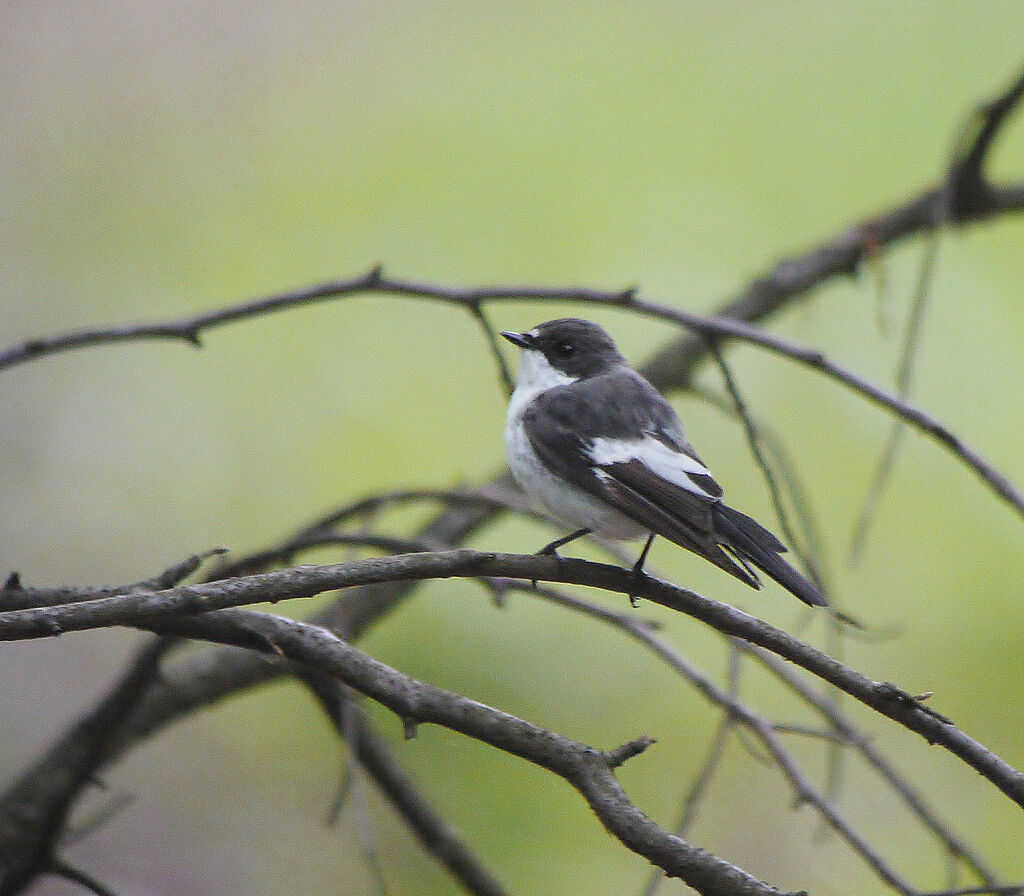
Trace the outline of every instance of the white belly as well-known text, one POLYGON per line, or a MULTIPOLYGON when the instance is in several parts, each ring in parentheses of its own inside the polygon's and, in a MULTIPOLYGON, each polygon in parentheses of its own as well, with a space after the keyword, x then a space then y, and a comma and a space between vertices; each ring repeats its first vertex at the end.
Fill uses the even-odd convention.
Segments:
POLYGON ((649 534, 647 530, 597 498, 553 475, 537 456, 521 423, 521 413, 509 415, 505 435, 507 458, 512 474, 522 489, 552 517, 574 529, 587 528, 600 535, 613 539, 632 540, 649 534))

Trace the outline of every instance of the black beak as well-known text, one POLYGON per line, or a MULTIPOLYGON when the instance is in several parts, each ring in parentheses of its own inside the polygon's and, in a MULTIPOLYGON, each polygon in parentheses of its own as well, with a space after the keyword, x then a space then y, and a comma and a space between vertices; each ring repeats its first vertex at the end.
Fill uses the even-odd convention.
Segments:
POLYGON ((520 333, 509 331, 502 331, 500 335, 515 345, 524 349, 528 349, 533 347, 533 337, 526 333, 520 333))

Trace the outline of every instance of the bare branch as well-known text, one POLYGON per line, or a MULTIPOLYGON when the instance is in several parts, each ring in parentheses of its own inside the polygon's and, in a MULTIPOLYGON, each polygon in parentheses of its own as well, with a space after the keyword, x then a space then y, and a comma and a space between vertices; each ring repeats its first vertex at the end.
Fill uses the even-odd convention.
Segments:
POLYGON ((735 413, 742 423, 749 447, 756 463, 768 487, 772 502, 784 536, 807 570, 813 582, 826 597, 826 603, 831 604, 817 558, 812 555, 792 527, 778 482, 761 448, 761 436, 740 392, 731 371, 717 342, 710 342, 710 352, 720 371, 728 392, 732 399, 735 413))
POLYGON ((883 881, 901 893, 914 894, 917 890, 891 868, 863 836, 856 832, 835 806, 811 782, 776 735, 775 727, 739 700, 735 694, 720 687, 679 652, 652 633, 635 626, 630 631, 631 635, 642 642, 690 683, 712 704, 723 708, 734 723, 740 724, 755 737, 758 745, 765 750, 774 765, 780 769, 796 792, 799 802, 805 802, 815 807, 827 824, 840 835, 857 854, 861 856, 883 881))
POLYGON ((1024 882, 1015 884, 955 888, 939 891, 931 891, 921 896, 987 896, 1021 896, 1024 892, 1024 882))
POLYGON ((12 610, 68 603, 73 601, 126 593, 133 591, 155 591, 169 588, 182 582, 199 569, 204 561, 211 557, 226 553, 224 548, 216 548, 199 554, 195 554, 172 566, 155 576, 127 585, 90 588, 25 588, 17 573, 12 573, 4 586, 0 588, 0 610, 12 610))
POLYGON ((758 345, 827 375, 876 404, 886 409, 902 420, 935 440, 968 466, 1000 497, 1024 517, 1024 497, 1006 477, 944 425, 902 398, 889 394, 862 377, 829 360, 819 351, 803 347, 745 324, 723 318, 699 318, 688 313, 637 300, 630 306, 664 320, 673 320, 710 338, 732 336, 758 345))
POLYGON ((303 567, 199 585, 188 585, 153 594, 133 593, 65 605, 0 613, 0 641, 47 637, 69 631, 116 625, 148 626, 180 616, 254 603, 307 597, 350 586, 450 577, 504 577, 585 585, 644 598, 699 619, 721 632, 754 643, 808 670, 873 709, 953 753, 992 782, 1011 799, 1024 807, 1024 775, 935 712, 892 684, 873 681, 792 636, 734 608, 648 576, 636 577, 628 569, 572 558, 454 550, 443 552, 406 554, 317 567, 303 567))
POLYGON ((384 278, 378 268, 363 276, 346 281, 338 281, 222 309, 182 321, 110 329, 111 339, 102 339, 103 330, 27 342, 0 353, 0 369, 38 356, 85 345, 122 341, 133 338, 189 334, 228 322, 322 299, 371 292, 433 298, 473 309, 484 301, 523 299, 571 300, 587 303, 622 307, 688 328, 706 338, 730 338, 748 342, 802 364, 832 378, 885 409, 932 438, 976 472, 991 489, 1024 517, 1024 497, 1009 480, 944 425, 900 397, 890 395, 860 376, 827 359, 819 350, 803 347, 736 320, 719 317, 707 317, 635 298, 633 290, 611 293, 577 288, 539 289, 530 287, 457 289, 384 278))
MULTIPOLYGON (((349 520, 365 517, 388 507, 421 502, 438 502, 451 507, 460 507, 475 514, 480 513, 488 515, 506 510, 535 514, 527 505, 525 498, 510 486, 503 489, 498 481, 489 486, 476 490, 422 489, 396 490, 372 495, 344 504, 303 527, 291 537, 269 548, 222 562, 209 576, 208 581, 251 574, 265 570, 275 565, 289 563, 302 551, 318 543, 317 540, 349 520)), ((431 542, 451 545, 451 540, 431 542)), ((0 591, 0 608, 4 608, 0 591)), ((430 543, 427 536, 422 543, 430 543)))
POLYGON ((649 744, 642 738, 612 752, 603 752, 468 698, 413 679, 362 652, 320 627, 250 610, 225 610, 199 617, 168 619, 154 624, 161 630, 229 644, 250 646, 255 635, 276 654, 335 678, 393 711, 404 724, 438 724, 536 764, 560 776, 582 794, 602 824, 626 846, 706 895, 777 896, 778 890, 755 879, 734 866, 664 831, 636 808, 614 776, 614 767, 649 744))
POLYGON ((490 324, 480 302, 470 306, 471 313, 480 325, 497 365, 501 381, 507 395, 511 396, 515 388, 513 379, 504 356, 498 342, 494 329, 490 324))
MULTIPOLYGON (((927 241, 915 287, 910 316, 907 326, 895 379, 897 394, 905 399, 909 394, 912 374, 925 314, 931 293, 930 287, 937 265, 939 243, 941 230, 936 227, 927 241)), ((893 425, 854 529, 849 554, 852 563, 858 562, 872 521, 883 494, 886 482, 892 470, 906 431, 901 421, 897 420, 893 425)))
POLYGON ((991 884, 996 881, 996 874, 961 839, 953 834, 880 752, 854 726, 840 711, 830 695, 815 689, 776 656, 757 647, 741 641, 739 647, 757 659, 770 671, 822 715, 846 743, 853 744, 868 762, 942 843, 950 854, 961 860, 985 882, 991 884))
POLYGON ((975 113, 963 137, 963 146, 958 147, 950 173, 948 184, 949 195, 948 202, 949 215, 952 219, 960 221, 973 215, 975 209, 992 207, 1000 190, 989 182, 985 174, 984 167, 990 150, 996 137, 1024 97, 1024 72, 1002 94, 981 105, 975 113))
MULTIPOLYGON (((859 256, 934 226, 937 191, 932 191, 861 225, 830 242, 793 259, 780 262, 770 275, 753 282, 738 300, 726 306, 721 314, 753 320, 763 317, 832 276, 854 272, 859 256)), ((250 653, 218 649, 183 658, 168 681, 152 681, 125 733, 113 738, 102 761, 107 764, 131 744, 169 722, 225 696, 285 674, 286 664, 250 653)), ((199 328, 188 329, 189 321, 180 321, 161 333, 161 324, 101 330, 27 343, 0 354, 0 367, 9 366, 31 358, 92 344, 148 338, 183 339, 198 345, 200 328, 259 313, 258 302, 228 310, 223 320, 213 319, 223 311, 201 316, 199 328)), ((357 593, 349 592, 320 617, 353 638, 399 603, 409 593, 410 581, 367 586, 357 593)), ((1024 187, 974 189, 980 176, 969 174, 961 179, 960 193, 980 195, 980 200, 950 202, 956 224, 1024 208, 1024 187)), ((643 370, 662 389, 686 385, 693 365, 704 353, 702 336, 679 338, 643 370)), ((493 509, 454 504, 423 533, 423 538, 458 542, 492 517, 493 509)), ((1003 121, 1019 100, 1023 78, 1005 97, 985 108, 973 149, 962 156, 976 172, 981 172, 985 155, 1003 121)), ((278 307, 335 297, 337 289, 318 294, 315 288, 262 301, 278 307)), ((902 712, 925 712, 896 689, 877 686, 902 712)), ((74 729, 55 745, 52 756, 74 741, 74 729)), ((41 773, 38 766, 25 773, 20 783, 26 785, 41 773)), ((614 304, 629 304, 632 292, 620 293, 614 304)), ((381 276, 379 269, 360 279, 370 283, 381 276)), ((17 578, 13 578, 8 592, 17 590, 17 578)), ((996 481, 989 483, 1000 494, 1000 484, 996 481)), ((943 724, 939 718, 928 716, 935 724, 943 724)), ((1002 494, 1012 504, 1013 496, 1002 494)), ((969 744, 958 747, 970 751, 969 744)))
POLYGON ((78 723, 60 751, 45 754, 31 773, 26 775, 0 799, 0 829, 6 833, 0 841, 0 896, 10 896, 21 891, 34 877, 51 869, 56 861, 55 851, 74 802, 105 761, 112 741, 120 737, 122 728, 153 676, 167 645, 163 638, 150 642, 97 709, 78 723))
POLYGON ((76 884, 97 896, 118 896, 113 890, 107 887, 90 874, 61 860, 56 860, 47 871, 76 884))
MULTIPOLYGON (((1021 102, 1024 73, 1004 94, 981 106, 974 118, 976 129, 968 132, 943 182, 891 209, 870 218, 796 256, 779 261, 770 271, 752 281, 732 300, 719 309, 719 316, 754 322, 768 317, 784 306, 838 276, 853 275, 863 259, 869 259, 904 239, 930 232, 943 221, 952 226, 969 224, 1024 209, 1024 183, 997 187, 984 179, 983 164, 999 131, 1021 102)), ((683 337, 673 342, 649 361, 642 372, 665 389, 670 384, 680 386, 689 382, 695 365, 705 356, 706 347, 699 338, 683 337)))

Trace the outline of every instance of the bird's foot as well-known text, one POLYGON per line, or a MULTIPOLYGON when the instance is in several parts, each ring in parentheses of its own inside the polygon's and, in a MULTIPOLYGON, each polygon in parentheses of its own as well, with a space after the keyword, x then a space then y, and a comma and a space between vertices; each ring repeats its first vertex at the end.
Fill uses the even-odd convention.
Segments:
MULTIPOLYGON (((550 556, 554 557, 558 564, 560 570, 561 570, 564 560, 557 551, 557 547, 560 546, 560 540, 556 540, 535 552, 535 556, 550 556)), ((538 579, 531 579, 531 587, 537 591, 538 583, 538 579)))
MULTIPOLYGON (((635 565, 632 570, 631 574, 634 586, 639 587, 640 582, 647 576, 640 565, 635 565)), ((639 605, 640 597, 637 593, 630 591, 627 596, 632 608, 636 609, 639 605)))
MULTIPOLYGON (((631 571, 634 585, 638 585, 646 575, 643 569, 648 553, 656 535, 652 533, 648 538, 642 551, 631 571)), ((630 591, 627 596, 633 608, 637 608, 639 604, 639 595, 634 592, 630 591)))
MULTIPOLYGON (((558 564, 560 572, 564 564, 564 558, 557 551, 558 548, 590 533, 590 529, 584 528, 575 531, 569 535, 555 540, 546 545, 534 553, 538 556, 553 556, 556 560, 558 564)), ((532 586, 535 590, 537 586, 537 579, 532 580, 532 586)))

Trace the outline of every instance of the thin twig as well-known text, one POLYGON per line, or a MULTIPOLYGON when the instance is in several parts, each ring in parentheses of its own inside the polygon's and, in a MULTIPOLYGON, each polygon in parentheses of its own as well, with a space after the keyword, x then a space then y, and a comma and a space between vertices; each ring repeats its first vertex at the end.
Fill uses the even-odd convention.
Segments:
POLYGON ((507 396, 511 396, 515 388, 513 379, 493 328, 490 324, 481 303, 469 306, 472 315, 478 322, 484 334, 498 368, 500 377, 507 396))
POLYGON ((1024 882, 1014 884, 955 888, 938 891, 931 891, 920 896, 987 896, 1021 896, 1024 892, 1024 882))
MULTIPOLYGON (((330 720, 349 747, 351 755, 385 796, 430 854, 443 864, 468 892, 477 896, 507 896, 507 892, 466 844, 461 836, 434 808, 403 769, 386 742, 376 733, 366 715, 354 701, 350 692, 335 680, 300 669, 300 676, 320 702, 330 720)), ((345 777, 351 787, 353 776, 350 770, 345 777)), ((334 800, 332 814, 340 806, 340 800, 334 800)))
POLYGON ((828 599, 828 592, 821 573, 818 558, 811 556, 802 538, 798 537, 793 527, 776 477, 761 447, 761 436, 741 394, 731 371, 717 342, 711 340, 709 350, 719 369, 728 392, 732 399, 735 412, 742 424, 751 453, 768 487, 771 499, 784 536, 807 570, 815 585, 828 599))
POLYGON ((796 792, 799 802, 805 802, 815 807, 825 822, 842 837, 855 852, 862 857, 881 879, 900 893, 916 894, 917 890, 892 869, 864 837, 857 833, 832 802, 814 785, 800 768, 776 734, 773 726, 738 699, 734 692, 737 664, 731 661, 731 689, 727 691, 717 685, 679 652, 654 633, 637 625, 629 632, 680 674, 710 702, 725 709, 733 721, 741 724, 756 740, 756 747, 764 750, 774 766, 780 769, 796 792))
POLYGON ((385 278, 378 267, 368 274, 345 281, 333 282, 236 305, 183 320, 112 328, 22 343, 0 353, 0 369, 39 356, 78 347, 132 339, 179 336, 195 342, 200 331, 229 322, 327 298, 336 298, 362 293, 379 293, 430 298, 472 308, 484 301, 535 299, 564 300, 621 307, 690 329, 707 339, 731 338, 747 342, 804 365, 839 382, 928 435, 973 470, 990 488, 1024 518, 1024 497, 1007 478, 943 424, 898 396, 893 396, 858 375, 827 359, 822 352, 793 343, 736 320, 718 317, 707 317, 638 299, 632 290, 611 293, 579 288, 494 287, 471 289, 459 289, 385 278))
POLYGON ((94 598, 135 591, 157 591, 172 587, 182 582, 199 569, 206 559, 226 553, 224 548, 217 548, 191 556, 156 575, 127 585, 98 587, 89 589, 76 588, 27 588, 15 572, 0 590, 0 610, 12 610, 62 604, 80 598, 87 594, 94 598))
POLYGON ((71 865, 63 860, 55 860, 47 871, 52 874, 63 878, 98 896, 119 896, 116 892, 102 883, 98 879, 81 869, 71 865))
POLYGON ((641 738, 618 750, 603 752, 466 697, 411 678, 377 660, 320 627, 250 610, 225 610, 214 614, 165 620, 154 624, 180 635, 231 644, 251 645, 254 632, 273 649, 275 654, 339 680, 394 712, 404 724, 437 724, 534 763, 562 777, 582 795, 607 829, 629 848, 704 894, 734 893, 738 896, 777 896, 777 891, 723 860, 666 832, 634 806, 614 775, 614 768, 621 760, 622 748, 631 756, 650 740, 641 738))
MULTIPOLYGON (((715 773, 722 759, 730 731, 735 722, 732 716, 727 713, 722 718, 716 728, 715 733, 705 753, 705 757, 684 798, 678 819, 672 829, 677 836, 685 838, 689 828, 697 816, 698 808, 708 790, 715 773)), ((662 869, 653 869, 641 896, 655 896, 666 877, 662 869)))
MULTIPOLYGON (((784 483, 805 539, 807 549, 812 557, 824 558, 825 542, 806 487, 780 434, 769 424, 759 419, 746 407, 747 416, 758 437, 761 448, 772 456, 769 467, 775 471, 784 483)), ((692 392, 713 407, 732 417, 737 417, 735 398, 731 395, 727 396, 711 388, 693 383, 692 392)))
POLYGON ((288 563, 325 533, 330 532, 347 521, 368 516, 385 508, 420 502, 438 502, 449 507, 461 507, 471 511, 492 513, 507 510, 536 515, 529 507, 521 493, 493 484, 480 490, 436 489, 429 488, 396 490, 370 495, 344 504, 299 529, 294 535, 269 548, 224 561, 215 568, 209 577, 209 581, 251 574, 265 570, 275 565, 288 563))
POLYGON ((67 829, 60 839, 60 846, 68 847, 85 839, 108 824, 115 817, 136 802, 137 796, 131 793, 122 793, 109 800, 86 818, 67 829))
MULTIPOLYGON (((895 378, 896 394, 905 399, 909 394, 912 374, 926 311, 931 293, 930 286, 933 280, 937 264, 941 228, 936 227, 928 237, 915 288, 912 305, 895 378)), ((871 523, 874 518, 907 429, 897 420, 893 425, 885 448, 877 466, 853 533, 849 554, 851 563, 856 564, 860 560, 871 523)))
POLYGON ((1000 497, 1024 517, 1024 497, 1005 476, 940 422, 903 399, 889 394, 859 375, 829 360, 820 351, 804 347, 736 321, 720 318, 700 318, 685 312, 656 305, 637 299, 629 306, 645 313, 689 327, 707 338, 730 336, 750 342, 825 374, 893 414, 940 444, 970 468, 1000 497))
POLYGON ((954 835, 895 768, 854 725, 841 711, 831 695, 813 687, 801 677, 787 664, 773 654, 741 641, 740 647, 760 661, 768 670, 818 712, 846 742, 854 746, 867 761, 952 855, 960 859, 981 879, 989 884, 995 884, 997 877, 981 858, 958 837, 954 835))

